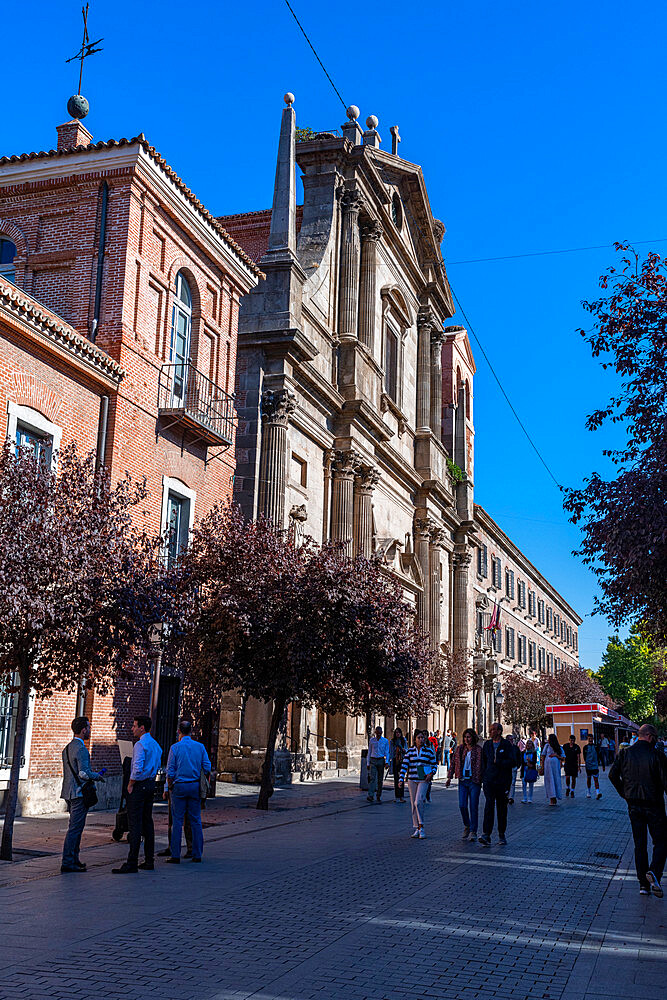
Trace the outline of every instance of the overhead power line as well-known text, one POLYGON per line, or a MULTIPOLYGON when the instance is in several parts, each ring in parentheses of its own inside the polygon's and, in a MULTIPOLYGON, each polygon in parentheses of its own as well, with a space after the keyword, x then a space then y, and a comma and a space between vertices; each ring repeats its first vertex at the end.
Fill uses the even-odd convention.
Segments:
POLYGON ((345 110, 347 110, 348 105, 346 104, 331 78, 305 30, 288 0, 285 0, 286 5, 291 13, 314 55, 322 69, 326 77, 339 99, 345 110))
MULTIPOLYGON (((564 249, 547 250, 500 256, 454 261, 448 261, 447 266, 520 259, 542 256, 565 254, 602 249, 611 249, 615 244, 607 244, 564 249)), ((652 240, 632 241, 627 241, 631 246, 652 244, 663 242, 667 242, 667 237, 652 240)))

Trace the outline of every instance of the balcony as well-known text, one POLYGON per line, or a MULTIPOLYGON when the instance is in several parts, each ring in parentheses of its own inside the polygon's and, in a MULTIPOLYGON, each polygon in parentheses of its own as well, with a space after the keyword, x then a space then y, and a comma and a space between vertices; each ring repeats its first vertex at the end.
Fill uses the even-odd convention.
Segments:
POLYGON ((233 396, 227 393, 215 383, 195 368, 191 362, 163 364, 161 368, 158 385, 158 416, 170 427, 178 425, 194 434, 197 440, 204 440, 207 444, 230 446, 232 442, 235 412, 233 396))

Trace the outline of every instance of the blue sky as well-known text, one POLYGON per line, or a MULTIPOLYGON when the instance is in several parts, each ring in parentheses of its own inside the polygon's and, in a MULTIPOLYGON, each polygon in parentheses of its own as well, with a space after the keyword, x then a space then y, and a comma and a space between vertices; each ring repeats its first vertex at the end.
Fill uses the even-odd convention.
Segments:
MULTIPOLYGON (((293 5, 344 99, 379 117, 383 143, 390 144, 389 125, 400 125, 402 156, 423 166, 434 214, 448 227, 443 247, 450 280, 519 414, 560 482, 574 486, 592 469, 607 470, 600 452, 612 441, 608 432, 586 433, 584 416, 607 399, 614 386, 575 331, 586 319, 580 300, 596 296, 597 278, 614 259, 611 249, 468 265, 456 261, 632 240, 667 238, 667 207, 661 193, 667 149, 664 121, 666 4, 650 2, 630 8, 619 0, 550 4, 477 2, 408 4, 387 0, 345 8, 294 0, 293 5)), ((222 214, 270 206, 282 93, 294 91, 298 122, 320 130, 341 126, 345 113, 282 0, 226 5, 210 2, 92 0, 90 38, 104 37, 104 51, 87 61, 83 90, 92 107, 86 123, 97 139, 145 133, 212 212, 222 214)), ((585 618, 579 637, 583 666, 596 667, 610 630, 604 619, 590 618, 596 581, 571 554, 580 537, 563 513, 559 495, 521 433, 473 340, 478 369, 475 388, 476 498, 585 618)), ((80 2, 35 0, 29 7, 13 4, 3 10, 4 36, 15 39, 17 81, 2 104, 1 153, 51 148, 69 95, 77 90, 78 69, 64 62, 80 45, 80 2)), ((667 239, 653 247, 667 252, 667 239)))

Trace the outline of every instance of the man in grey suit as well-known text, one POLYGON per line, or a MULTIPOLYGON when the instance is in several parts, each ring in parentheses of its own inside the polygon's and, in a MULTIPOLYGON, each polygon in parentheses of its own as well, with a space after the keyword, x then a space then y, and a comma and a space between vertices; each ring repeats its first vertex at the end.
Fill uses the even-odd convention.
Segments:
POLYGON ((60 797, 67 802, 69 814, 69 826, 64 843, 61 868, 61 873, 74 873, 86 871, 86 865, 80 862, 79 853, 81 838, 85 825, 88 809, 83 800, 82 787, 87 780, 104 781, 103 772, 96 772, 92 770, 89 752, 83 740, 89 739, 91 732, 88 717, 76 717, 71 724, 74 735, 72 739, 62 751, 63 773, 63 783, 60 797))

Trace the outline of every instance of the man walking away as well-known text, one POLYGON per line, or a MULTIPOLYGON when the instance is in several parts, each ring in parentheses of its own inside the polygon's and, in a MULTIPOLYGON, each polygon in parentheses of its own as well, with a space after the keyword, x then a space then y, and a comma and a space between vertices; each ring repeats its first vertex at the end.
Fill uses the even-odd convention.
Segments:
POLYGON ((593 780, 596 791, 596 799, 603 797, 599 787, 599 766, 597 749, 595 747, 593 734, 589 734, 587 743, 584 747, 584 760, 587 779, 587 790, 586 797, 591 797, 591 780, 593 780))
POLYGON ((565 757, 565 762, 564 769, 566 781, 566 797, 575 797, 575 790, 577 777, 581 770, 581 749, 575 738, 574 734, 571 734, 568 743, 563 745, 563 749, 565 757))
POLYGON ((634 840, 636 869, 641 895, 649 895, 652 887, 654 895, 662 898, 664 893, 660 883, 667 857, 667 820, 665 809, 664 795, 667 790, 667 759, 654 748, 658 732, 652 725, 643 725, 639 730, 637 743, 620 753, 611 766, 609 778, 619 794, 626 801, 634 840), (648 861, 647 830, 653 842, 653 854, 650 869, 648 861))
POLYGON ((63 847, 61 874, 86 872, 86 865, 80 861, 79 855, 81 838, 85 825, 89 808, 88 793, 84 796, 83 787, 87 782, 104 781, 104 770, 97 772, 92 770, 89 752, 85 745, 84 740, 90 739, 91 731, 88 717, 77 717, 72 721, 71 726, 74 736, 62 751, 63 781, 60 797, 66 801, 69 814, 69 824, 63 847))
POLYGON ((482 782, 485 798, 485 805, 483 821, 483 833, 478 842, 485 847, 491 847, 491 835, 494 823, 494 810, 497 814, 499 845, 507 845, 506 835, 508 797, 512 779, 512 773, 515 757, 514 748, 510 742, 502 737, 502 727, 498 722, 491 724, 491 738, 485 742, 483 749, 483 775, 482 782))
POLYGON ((136 873, 140 866, 144 870, 154 870, 154 826, 152 813, 154 797, 156 775, 161 765, 162 749, 150 734, 151 720, 149 716, 135 716, 131 732, 135 741, 128 790, 129 851, 127 861, 119 868, 111 870, 115 874, 123 874, 136 873), (142 835, 144 840, 144 861, 139 867, 138 861, 142 835))
POLYGON ((167 780, 172 808, 171 856, 166 863, 179 864, 180 860, 182 830, 185 814, 189 816, 192 832, 192 863, 201 863, 203 850, 203 832, 201 818, 201 789, 200 784, 202 772, 209 778, 211 771, 211 763, 203 744, 191 738, 192 723, 182 719, 178 728, 178 742, 170 748, 167 766, 167 780))
POLYGON ((367 798, 369 802, 374 802, 374 796, 379 805, 381 799, 385 769, 389 759, 390 749, 389 742, 383 735, 382 728, 378 726, 375 730, 375 734, 369 741, 368 759, 369 763, 369 786, 367 798))

